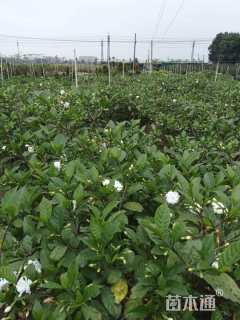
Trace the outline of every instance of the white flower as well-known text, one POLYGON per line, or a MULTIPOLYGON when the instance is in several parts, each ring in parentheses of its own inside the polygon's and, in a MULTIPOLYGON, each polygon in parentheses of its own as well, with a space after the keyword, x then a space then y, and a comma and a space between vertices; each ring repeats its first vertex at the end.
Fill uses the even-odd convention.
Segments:
POLYGON ((123 189, 123 185, 117 180, 115 180, 114 184, 114 188, 119 192, 121 192, 123 189))
POLYGON ((173 191, 169 191, 166 195, 165 197, 167 202, 168 202, 168 203, 173 205, 178 203, 180 198, 180 196, 178 192, 173 191))
POLYGON ((220 202, 219 202, 214 198, 212 202, 212 206, 214 213, 219 214, 223 214, 225 209, 226 209, 224 205, 220 202))
POLYGON ((212 263, 212 267, 215 269, 219 269, 219 263, 220 262, 216 261, 212 263))
POLYGON ((9 284, 8 280, 7 280, 4 278, 0 278, 0 293, 4 288, 4 287, 8 285, 9 284))
POLYGON ((34 151, 34 147, 30 145, 26 144, 25 147, 27 148, 29 153, 33 153, 34 151))
POLYGON ((61 95, 64 95, 65 93, 66 92, 62 89, 60 92, 61 95))
POLYGON ((3 147, 2 145, 2 150, 5 151, 6 149, 6 145, 4 145, 3 147))
POLYGON ((77 206, 77 201, 76 200, 72 200, 73 210, 74 212, 76 210, 77 206))
POLYGON ((34 260, 30 260, 28 261, 28 265, 33 265, 35 269, 38 273, 41 273, 42 269, 41 263, 36 259, 34 260))
POLYGON ((136 96, 136 99, 139 99, 140 97, 141 96, 136 96))
POLYGON ((4 309, 4 313, 8 313, 12 310, 12 306, 8 306, 4 309))
POLYGON ((64 104, 64 108, 69 108, 70 104, 69 102, 65 102, 64 104))
POLYGON ((186 241, 192 240, 192 236, 188 235, 187 236, 183 236, 182 235, 181 240, 188 240, 186 241))
POLYGON ((30 294, 31 294, 30 285, 31 287, 32 281, 25 276, 24 276, 22 277, 18 280, 18 281, 16 285, 16 290, 17 290, 19 294, 19 298, 23 293, 30 294))
POLYGON ((59 172, 61 168, 61 162, 57 160, 58 161, 54 161, 54 166, 59 172))
POLYGON ((42 87, 42 83, 40 83, 40 87, 42 87))
POLYGON ((175 99, 173 99, 173 103, 176 103, 178 101, 175 99))
POLYGON ((107 178, 103 180, 102 183, 103 186, 108 186, 110 183, 110 179, 107 178))
POLYGON ((132 163, 129 168, 129 171, 133 170, 134 166, 132 163))

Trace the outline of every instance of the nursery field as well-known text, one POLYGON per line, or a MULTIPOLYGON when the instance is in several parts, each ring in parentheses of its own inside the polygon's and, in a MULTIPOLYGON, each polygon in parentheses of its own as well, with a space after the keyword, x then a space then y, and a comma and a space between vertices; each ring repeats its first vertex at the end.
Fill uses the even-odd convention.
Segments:
POLYGON ((198 320, 240 320, 240 83, 222 74, 215 83, 212 73, 194 73, 185 75, 158 72, 125 77, 115 76, 109 88, 107 76, 83 75, 76 90, 67 79, 14 77, 0 85, 0 319, 67 320, 198 320), (177 311, 167 304, 171 299, 181 303, 177 311))

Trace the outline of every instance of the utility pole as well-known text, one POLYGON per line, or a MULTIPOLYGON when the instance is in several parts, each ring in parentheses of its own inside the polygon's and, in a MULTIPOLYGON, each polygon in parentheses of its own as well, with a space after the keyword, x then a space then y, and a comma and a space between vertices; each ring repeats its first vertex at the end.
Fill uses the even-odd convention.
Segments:
POLYGON ((104 59, 104 43, 102 39, 101 41, 101 63, 103 63, 104 59))
POLYGON ((133 61, 133 73, 135 73, 135 69, 136 55, 136 47, 137 41, 136 34, 135 32, 134 41, 134 46, 133 61))
POLYGON ((192 48, 191 58, 191 62, 194 62, 194 56, 196 43, 197 42, 193 41, 192 48))
POLYGON ((111 84, 111 71, 110 58, 111 60, 110 56, 111 52, 110 47, 110 35, 108 35, 107 40, 107 54, 108 70, 108 77, 109 87, 111 84))
POLYGON ((74 60, 75 74, 75 85, 77 89, 78 87, 78 77, 77 62, 76 49, 74 49, 74 60))
POLYGON ((150 53, 150 71, 152 74, 153 68, 153 40, 151 40, 150 53))

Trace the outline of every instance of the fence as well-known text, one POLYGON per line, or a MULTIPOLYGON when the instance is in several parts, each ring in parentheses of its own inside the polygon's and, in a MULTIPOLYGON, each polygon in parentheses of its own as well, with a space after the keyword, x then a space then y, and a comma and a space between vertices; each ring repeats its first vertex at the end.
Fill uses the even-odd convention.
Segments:
POLYGON ((211 64, 205 62, 208 48, 212 39, 199 39, 195 40, 177 39, 151 39, 145 38, 139 39, 136 34, 132 38, 122 37, 112 37, 109 35, 104 37, 84 38, 75 40, 63 39, 49 39, 29 37, 21 37, 4 35, 0 35, 0 48, 6 52, 0 55, 1 62, 0 69, 2 81, 18 75, 37 77, 60 76, 68 77, 69 79, 76 80, 76 74, 83 73, 109 73, 109 82, 112 74, 117 73, 128 74, 142 72, 152 72, 152 70, 163 70, 181 74, 185 74, 193 72, 208 71, 215 72, 217 78, 219 73, 229 74, 238 80, 239 76, 239 63, 227 63, 211 64), (44 51, 44 54, 35 53, 31 53, 32 50, 39 52, 39 50, 44 51), (65 55, 68 58, 58 58, 65 55), (169 60, 170 56, 174 61, 169 60), (17 49, 17 53, 13 54, 17 49))

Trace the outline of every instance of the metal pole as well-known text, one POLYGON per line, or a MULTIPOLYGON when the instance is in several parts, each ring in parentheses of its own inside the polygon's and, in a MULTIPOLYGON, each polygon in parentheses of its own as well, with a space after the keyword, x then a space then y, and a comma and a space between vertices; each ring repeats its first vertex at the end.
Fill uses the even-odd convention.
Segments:
POLYGON ((192 46, 191 58, 191 62, 194 62, 194 58, 195 48, 196 43, 194 40, 192 46))
POLYGON ((75 85, 77 89, 78 87, 78 77, 77 62, 76 49, 74 49, 74 60, 75 74, 75 85))
POLYGON ((19 42, 17 40, 17 50, 18 54, 17 52, 18 60, 20 59, 20 55, 19 42))
POLYGON ((136 47, 137 41, 136 34, 135 32, 134 39, 134 45, 133 60, 133 73, 135 73, 135 69, 136 55, 136 47))
POLYGON ((153 68, 153 40, 151 40, 150 55, 150 71, 152 74, 153 68))
POLYGON ((108 35, 107 40, 108 47, 107 48, 107 54, 108 70, 108 81, 110 87, 111 84, 111 70, 110 59, 111 61, 110 54, 111 54, 110 47, 110 35, 108 35))
POLYGON ((101 63, 103 63, 104 59, 104 43, 102 39, 101 44, 101 63))

